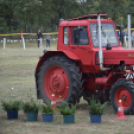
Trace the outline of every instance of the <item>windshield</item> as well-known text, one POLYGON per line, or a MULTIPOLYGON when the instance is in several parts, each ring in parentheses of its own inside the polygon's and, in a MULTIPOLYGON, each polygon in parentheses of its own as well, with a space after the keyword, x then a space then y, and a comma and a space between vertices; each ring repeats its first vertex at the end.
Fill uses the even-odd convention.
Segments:
MULTIPOLYGON (((114 28, 112 24, 101 24, 101 44, 102 46, 106 46, 108 43, 112 45, 110 46, 118 46, 119 44, 118 40, 116 36, 114 28)), ((98 32, 97 27, 98 29, 97 24, 91 24, 89 25, 92 38, 93 45, 96 47, 100 46, 99 45, 98 40, 98 32)))

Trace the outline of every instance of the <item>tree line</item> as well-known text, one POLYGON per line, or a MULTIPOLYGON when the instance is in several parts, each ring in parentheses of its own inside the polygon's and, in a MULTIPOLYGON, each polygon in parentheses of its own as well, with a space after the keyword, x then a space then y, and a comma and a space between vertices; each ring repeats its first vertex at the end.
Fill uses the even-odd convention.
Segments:
POLYGON ((134 25, 134 1, 132 0, 79 0, 79 3, 78 0, 0 0, 0 33, 8 33, 19 32, 21 28, 25 32, 31 32, 29 33, 38 32, 36 31, 41 28, 42 32, 52 32, 57 31, 59 22, 59 19, 63 18, 64 20, 88 14, 95 14, 99 13, 108 15, 108 18, 111 18, 116 22, 114 23, 122 25, 126 27, 127 23, 127 13, 131 13, 131 23, 133 27, 134 25))

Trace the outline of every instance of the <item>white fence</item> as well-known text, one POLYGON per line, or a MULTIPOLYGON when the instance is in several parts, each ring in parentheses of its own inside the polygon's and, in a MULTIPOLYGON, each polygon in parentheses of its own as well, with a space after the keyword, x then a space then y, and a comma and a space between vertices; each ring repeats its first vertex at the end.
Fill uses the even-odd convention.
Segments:
MULTIPOLYGON (((23 49, 27 48, 26 47, 25 42, 33 42, 31 41, 37 42, 37 39, 24 39, 24 37, 21 39, 8 39, 4 38, 0 40, 0 43, 3 43, 3 49, 6 49, 6 44, 9 43, 22 43, 23 49)), ((43 40, 46 41, 45 37, 44 39, 40 38, 40 46, 42 49, 42 44, 43 40)), ((55 40, 56 42, 57 38, 53 38, 50 40, 55 40)))
MULTIPOLYGON (((29 42, 34 41, 35 42, 38 40, 36 39, 23 39, 25 38, 19 39, 9 39, 3 38, 3 40, 0 40, 0 43, 3 43, 3 49, 6 49, 6 42, 9 43, 22 43, 23 49, 27 48, 26 47, 25 42, 29 42)), ((126 38, 126 36, 124 36, 123 41, 124 39, 124 44, 121 45, 124 46, 126 48, 128 48, 128 42, 126 38)), ((42 47, 42 43, 44 39, 45 42, 47 40, 45 38, 43 39, 41 37, 40 42, 40 47, 42 47)), ((53 38, 50 40, 57 40, 57 38, 53 38)), ((131 40, 131 42, 132 42, 132 41, 131 40)), ((132 45, 131 44, 131 46, 132 46, 132 45)))

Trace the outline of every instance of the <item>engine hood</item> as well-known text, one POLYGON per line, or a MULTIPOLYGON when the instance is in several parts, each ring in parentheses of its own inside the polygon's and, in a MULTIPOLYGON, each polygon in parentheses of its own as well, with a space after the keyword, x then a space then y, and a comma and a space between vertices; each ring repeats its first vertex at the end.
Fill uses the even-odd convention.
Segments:
POLYGON ((126 49, 127 50, 122 49, 120 50, 104 50, 103 52, 104 64, 120 64, 121 61, 124 61, 126 65, 127 64, 134 64, 134 50, 130 50, 126 49))

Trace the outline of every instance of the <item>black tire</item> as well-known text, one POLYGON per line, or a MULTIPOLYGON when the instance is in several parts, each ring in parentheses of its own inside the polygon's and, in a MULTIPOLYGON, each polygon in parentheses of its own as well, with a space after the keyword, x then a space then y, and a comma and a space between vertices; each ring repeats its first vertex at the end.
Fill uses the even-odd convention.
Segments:
MULTIPOLYGON (((116 84, 115 82, 111 88, 109 95, 110 95, 109 98, 113 107, 117 112, 118 108, 118 105, 116 100, 115 99, 115 95, 117 94, 117 90, 118 91, 122 88, 124 88, 131 96, 131 101, 129 106, 127 107, 129 108, 124 109, 124 113, 128 115, 129 115, 133 114, 134 100, 134 83, 131 81, 124 80, 120 80, 116 82, 116 84)), ((119 93, 121 93, 120 91, 119 93)), ((127 99, 126 97, 125 99, 127 99)))
MULTIPOLYGON (((46 60, 41 67, 39 72, 38 75, 38 89, 42 96, 44 102, 46 103, 51 101, 46 94, 44 90, 44 84, 43 86, 44 81, 44 77, 48 69, 53 66, 58 66, 62 68, 66 73, 69 80, 69 90, 68 94, 64 100, 65 101, 69 103, 76 104, 74 103, 79 102, 79 98, 82 91, 83 82, 82 81, 82 74, 79 69, 79 68, 75 63, 75 62, 66 57, 60 56, 56 56, 52 57, 46 60)), ((56 104, 58 105, 58 106, 62 104, 60 102, 56 104)))

